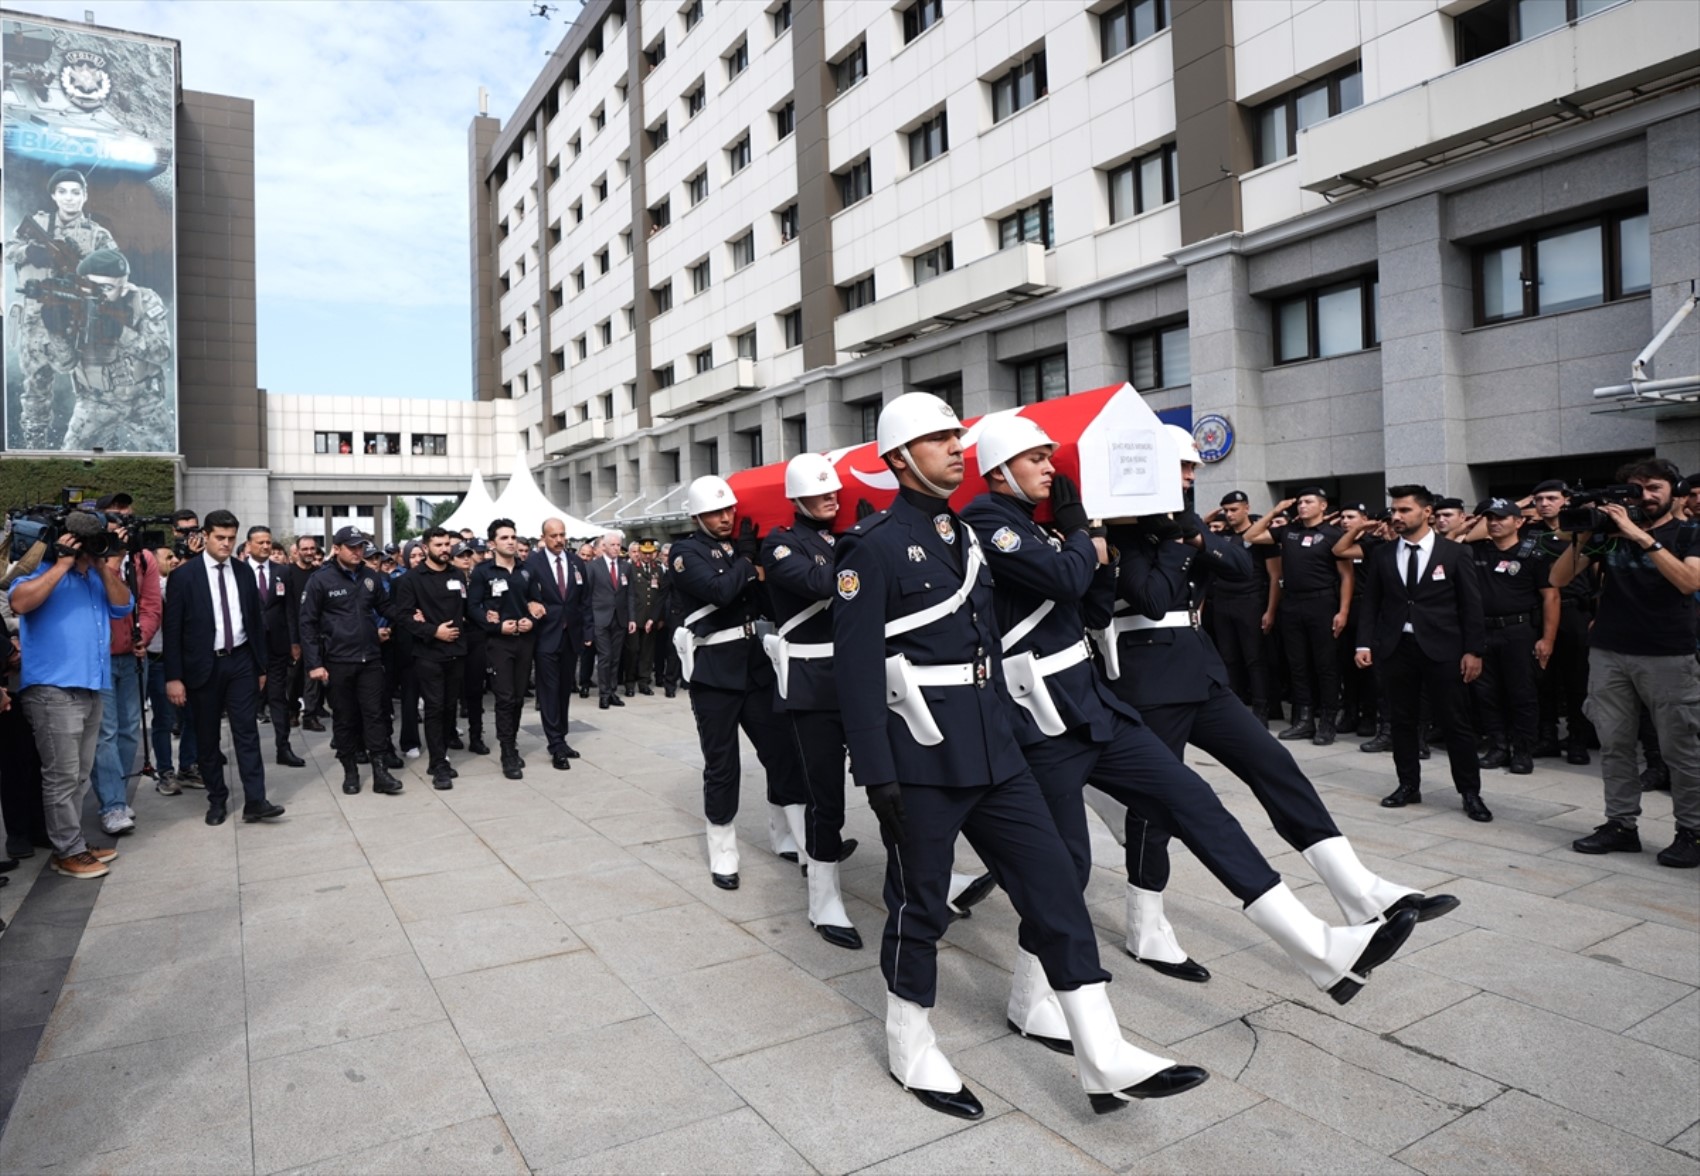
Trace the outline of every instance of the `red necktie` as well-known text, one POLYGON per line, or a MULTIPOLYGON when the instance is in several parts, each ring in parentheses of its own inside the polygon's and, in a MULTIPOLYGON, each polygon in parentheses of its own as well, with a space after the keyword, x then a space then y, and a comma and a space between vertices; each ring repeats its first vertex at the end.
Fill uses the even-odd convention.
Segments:
POLYGON ((610 578, 612 587, 617 589, 619 585, 617 570, 617 566, 610 557, 609 562, 610 578))
POLYGON ((557 577, 558 591, 564 603, 567 593, 566 582, 564 574, 564 564, 563 557, 557 553, 554 558, 557 577))

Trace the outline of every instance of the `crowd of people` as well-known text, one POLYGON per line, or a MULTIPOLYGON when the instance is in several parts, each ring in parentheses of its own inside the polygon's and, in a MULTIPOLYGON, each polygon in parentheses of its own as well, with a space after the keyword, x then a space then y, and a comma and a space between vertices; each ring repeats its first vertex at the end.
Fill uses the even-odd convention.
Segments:
MULTIPOLYGON (((740 731, 761 761, 771 850, 802 866, 809 924, 833 946, 862 948, 839 887, 847 783, 863 787, 884 842, 888 1066, 893 1079, 934 1110, 972 1120, 984 1111, 943 1054, 932 1029, 938 938, 997 886, 1020 915, 1007 1023, 1024 1038, 1072 1057, 1096 1112, 1196 1088, 1205 1071, 1134 1047, 1120 1031, 1084 898, 1092 862, 1086 810, 1096 810, 1124 846, 1126 952, 1158 976, 1207 983, 1165 912, 1170 839, 1179 838, 1310 983, 1345 1004, 1424 922, 1459 905, 1373 872, 1360 859, 1286 745, 1362 732, 1364 752, 1392 751, 1398 780, 1384 807, 1418 805, 1430 740, 1444 745, 1464 816, 1489 822, 1482 772, 1527 773, 1538 756, 1601 757, 1606 823, 1574 844, 1578 853, 1638 852, 1642 789, 1670 788, 1677 831, 1660 864, 1700 867, 1700 483, 1654 458, 1624 468, 1617 491, 1593 502, 1546 482, 1519 503, 1493 496, 1472 511, 1419 485, 1390 486, 1387 504, 1333 504, 1314 486, 1259 517, 1239 490, 1202 518, 1190 508, 1140 519, 1092 520, 1040 427, 1013 413, 980 426, 973 455, 988 491, 957 508, 949 502, 965 473, 964 428, 943 400, 910 392, 882 409, 876 447, 901 489, 884 511, 861 501, 852 526, 841 525, 839 478, 827 457, 804 453, 785 468, 792 522, 761 535, 723 478, 697 478, 684 495, 692 530, 672 543, 572 538, 555 518, 532 540, 499 518, 481 536, 433 528, 403 546, 380 548, 357 527, 283 540, 222 510, 175 515, 176 544, 150 552, 136 542, 125 495, 72 513, 56 538, 8 573, 17 678, 0 697, 7 857, 50 848, 52 869, 77 879, 105 875, 118 851, 89 843, 79 816, 90 787, 110 838, 135 828, 127 792, 138 758, 162 794, 205 789, 209 826, 231 811, 221 738, 227 723, 248 823, 284 814, 267 796, 260 726, 270 725, 276 765, 301 768, 294 731, 322 731, 328 711, 345 794, 401 792, 395 771, 421 754, 433 788, 454 788, 454 752, 486 756, 485 695, 503 777, 524 778, 517 731, 533 696, 551 769, 568 772, 579 753, 567 740, 573 695, 610 709, 639 694, 687 692, 702 753, 706 859, 713 886, 739 889, 740 731), (1244 783, 1336 901, 1342 921, 1326 922, 1301 903, 1183 753, 1191 743, 1244 783), (965 838, 987 870, 957 870, 957 839, 965 838)), ((1188 500, 1199 460, 1188 435, 1176 430, 1188 500)))

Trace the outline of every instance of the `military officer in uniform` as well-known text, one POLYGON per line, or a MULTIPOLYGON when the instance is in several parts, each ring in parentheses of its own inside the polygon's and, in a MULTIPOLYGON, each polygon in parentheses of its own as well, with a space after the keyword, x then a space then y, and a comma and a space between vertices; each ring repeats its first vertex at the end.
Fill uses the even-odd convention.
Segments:
POLYGON ((1487 642, 1480 675, 1472 687, 1481 727, 1491 746, 1478 760, 1482 768, 1507 766, 1511 774, 1526 775, 1533 772, 1532 753, 1538 725, 1537 668, 1544 671, 1551 657, 1559 622, 1559 590, 1548 585, 1551 562, 1536 558, 1537 538, 1520 534, 1521 513, 1516 504, 1494 497, 1478 505, 1476 515, 1486 519, 1489 538, 1468 543, 1481 579, 1487 642))
MULTIPOLYGON (((1251 546, 1253 577, 1247 580, 1212 579, 1208 616, 1235 692, 1259 720, 1267 724, 1270 694, 1270 661, 1266 654, 1269 638, 1279 614, 1281 566, 1280 555, 1272 545, 1251 546)), ((1243 540, 1254 520, 1245 491, 1233 490, 1221 499, 1219 512, 1227 534, 1243 540)))
MULTIPOLYGON (((977 464, 991 491, 969 502, 960 516, 974 530, 993 576, 1005 679, 1018 706, 1016 736, 1072 859, 1082 893, 1090 880, 1092 861, 1082 790, 1088 780, 1130 808, 1174 831, 1243 905, 1246 915, 1280 944, 1309 978, 1341 1004, 1355 997, 1368 973, 1396 953, 1418 920, 1415 911, 1401 911, 1384 924, 1329 928, 1298 901, 1204 781, 1180 762, 1142 722, 1136 710, 1114 697, 1090 662, 1085 625, 1106 623, 1113 609, 1117 569, 1104 537, 1091 535, 1077 489, 1049 463, 1054 443, 1034 422, 1018 415, 999 415, 979 425, 977 464), (1034 520, 1037 504, 1050 502, 1056 535, 1034 520)), ((1030 927, 1023 923, 1008 1018, 1017 1032, 1068 1053, 1068 1027, 1045 981, 1030 927)), ((1145 962, 1143 939, 1166 943, 1158 927, 1142 928, 1144 913, 1154 908, 1160 923, 1161 896, 1130 889, 1127 896, 1129 953, 1145 962)), ((1171 975, 1178 966, 1152 957, 1149 966, 1171 975)), ((1236 541, 1229 539, 1211 552, 1216 560, 1236 541)))
POLYGON ((1313 485, 1277 505, 1276 516, 1295 510, 1294 521, 1273 535, 1268 517, 1250 525, 1244 537, 1249 544, 1276 544, 1280 552, 1282 575, 1282 633, 1291 675, 1291 695, 1295 712, 1292 724, 1277 735, 1280 740, 1308 739, 1321 747, 1335 742, 1339 687, 1337 640, 1348 624, 1353 588, 1351 564, 1334 558, 1333 548, 1343 532, 1324 521, 1329 501, 1326 490, 1313 485))
POLYGON ((838 543, 832 613, 836 676, 855 781, 866 789, 888 851, 881 965, 888 989, 886 1028, 890 1074, 929 1107, 961 1118, 981 1118, 984 1109, 940 1050, 928 1018, 936 997, 936 943, 949 924, 948 894, 954 843, 964 833, 1001 881, 1032 935, 1048 986, 1055 992, 1085 1091, 1100 1114, 1133 1099, 1177 1094, 1206 1080, 1206 1072, 1140 1051, 1122 1038, 1073 863, 1014 735, 1016 719, 1003 676, 991 583, 975 536, 946 501, 963 480, 962 428, 953 410, 936 396, 919 392, 900 395, 881 411, 877 447, 902 488, 891 507, 858 523, 838 543))
POLYGON ((522 780, 524 763, 517 750, 517 733, 533 656, 535 624, 547 614, 536 581, 517 559, 517 539, 512 519, 493 519, 487 530, 494 557, 473 570, 468 588, 467 615, 487 633, 486 658, 492 674, 495 703, 495 724, 504 778, 522 780))
POLYGON ((837 515, 840 480, 830 461, 821 454, 805 453, 792 458, 785 469, 785 491, 797 510, 792 526, 771 531, 762 543, 761 563, 778 630, 762 640, 775 666, 776 684, 794 732, 808 792, 807 805, 786 804, 784 812, 807 866, 810 923, 828 944, 858 950, 863 942, 844 907, 839 881, 839 864, 855 849, 856 841, 842 839, 845 805, 845 734, 835 684, 830 606, 836 598, 832 525, 837 515))
POLYGON ((63 443, 66 450, 84 450, 98 447, 120 451, 167 451, 176 440, 163 370, 171 361, 173 349, 169 314, 162 299, 153 291, 129 282, 130 262, 114 248, 92 252, 79 263, 76 274, 101 290, 99 307, 89 326, 88 343, 78 355, 77 401, 63 443))
POLYGON ((646 538, 633 545, 630 564, 633 607, 632 620, 636 627, 624 644, 624 678, 625 697, 632 697, 634 693, 650 696, 654 693, 652 683, 656 674, 657 638, 662 625, 661 575, 655 541, 646 538))
POLYGON ((705 764, 703 778, 706 831, 711 876, 716 887, 729 890, 738 888, 738 849, 733 822, 739 809, 739 729, 749 736, 767 776, 770 836, 776 853, 799 853, 784 815, 784 805, 807 804, 808 793, 790 725, 780 712, 773 671, 755 627, 767 617, 759 567, 760 541, 749 519, 736 526, 736 496, 724 480, 709 474, 690 483, 684 507, 699 529, 672 546, 674 608, 680 617, 673 641, 679 650, 705 764))
POLYGON ((1435 500, 1434 509, 1431 525, 1437 535, 1458 542, 1462 542, 1472 520, 1466 515, 1464 500, 1454 497, 1440 497, 1435 500))

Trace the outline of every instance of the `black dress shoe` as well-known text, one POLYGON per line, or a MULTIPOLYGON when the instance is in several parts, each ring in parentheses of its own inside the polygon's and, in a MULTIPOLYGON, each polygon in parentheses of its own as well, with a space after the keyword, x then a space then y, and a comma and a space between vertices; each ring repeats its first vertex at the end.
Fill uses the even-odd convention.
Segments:
POLYGON ((1480 792, 1471 792, 1461 793, 1462 810, 1471 820, 1484 823, 1493 821, 1493 815, 1481 798, 1480 792))
POLYGON ((604 696, 599 699, 599 709, 605 710, 610 708, 611 703, 609 697, 604 696))
POLYGON ((8 873, 17 868, 20 864, 18 860, 9 857, 0 859, 0 874, 8 873))
POLYGON ((568 744, 562 743, 562 753, 569 759, 576 759, 581 758, 581 753, 568 744))
MULTIPOLYGON (((1367 981, 1374 968, 1392 958, 1405 943, 1419 920, 1415 910, 1406 909, 1391 917, 1382 924, 1350 970, 1367 981)), ((1331 997, 1336 1003, 1343 1005, 1349 1002, 1361 991, 1362 985, 1358 980, 1343 977, 1328 990, 1331 997)))
POLYGON ((276 761, 280 766, 295 767, 305 766, 305 761, 289 747, 279 748, 276 754, 276 761))
POLYGON ((859 845, 858 840, 853 838, 847 838, 842 840, 841 847, 837 860, 842 863, 847 860, 852 856, 859 845))
POLYGON ((1419 786, 1410 786, 1400 785, 1394 792, 1383 798, 1380 802, 1381 807, 1390 808, 1400 808, 1412 804, 1420 804, 1422 800, 1419 786))
POLYGON ((1053 1038, 1034 1033, 1030 1033, 1023 1030, 1012 1020, 1006 1018, 1006 1026, 1017 1035, 1041 1045, 1055 1052, 1070 1056, 1074 1055, 1074 1047, 1072 1041, 1065 1039, 1053 1038))
POLYGON ((1571 743, 1567 748, 1565 754, 1566 762, 1573 765, 1588 765, 1591 761, 1588 749, 1582 743, 1571 743))
POLYGON ((1572 847, 1575 852, 1586 854, 1603 854, 1613 852, 1641 852, 1642 848, 1637 829, 1626 826, 1615 820, 1608 820, 1591 834, 1573 841, 1572 847))
MULTIPOLYGON (((938 1092, 906 1087, 916 1098, 929 1108, 954 1117, 969 1120, 978 1120, 984 1116, 984 1107, 977 1098, 965 1085, 956 1092, 938 1092)), ((892 1080, 902 1086, 901 1081, 892 1074, 892 1080)))
POLYGON ((466 750, 475 755, 486 755, 490 754, 490 749, 479 736, 472 736, 468 742, 466 750))
POLYGON ((1209 1076, 1207 1071, 1199 1067, 1187 1065, 1173 1065, 1140 1083, 1116 1093, 1097 1093, 1088 1095, 1094 1111, 1100 1115, 1122 1109, 1131 1099, 1153 1099, 1170 1097, 1192 1089, 1204 1083, 1209 1076))
POLYGON ((646 696, 653 696, 654 692, 652 688, 646 685, 641 685, 637 688, 639 694, 646 696))
POLYGON ((1419 923, 1429 921, 1442 916, 1457 908, 1461 901, 1452 895, 1430 895, 1410 894, 1402 897, 1389 906, 1383 913, 1383 919, 1390 919, 1403 910, 1413 910, 1417 912, 1419 923))
POLYGON ((956 899, 949 904, 952 919, 970 917, 971 908, 989 895, 996 885, 995 880, 989 872, 981 875, 968 885, 956 899))
POLYGON ((794 864, 799 863, 799 854, 795 851, 781 851, 776 855, 794 864))
POLYGON ((1129 952, 1130 957, 1162 975, 1185 981, 1197 983, 1207 982, 1211 977, 1211 973, 1204 966, 1189 958, 1180 963, 1174 963, 1145 959, 1129 952))
POLYGON ((1497 768, 1506 766, 1510 760, 1510 754, 1506 748, 1496 745, 1487 752, 1478 756, 1478 765, 1485 769, 1497 768))
POLYGON ((310 715, 301 721, 301 728, 306 731, 317 732, 323 732, 325 729, 322 721, 319 717, 310 715))
POLYGON ((389 770, 381 763, 373 763, 373 793, 388 795, 399 795, 403 790, 403 784, 390 774, 389 770))
POLYGON ((244 823, 254 823, 267 819, 275 818, 284 815, 285 811, 284 807, 268 801, 257 805, 245 804, 242 815, 244 823))
POLYGON ((1544 735, 1538 737, 1531 750, 1531 757, 1536 758, 1547 758, 1560 756, 1562 750, 1555 735, 1544 735))
POLYGON ((581 686, 579 689, 579 697, 582 699, 587 699, 589 695, 589 686, 581 686))
POLYGON ((404 762, 401 756, 392 750, 386 750, 382 756, 382 762, 384 767, 392 771, 399 770, 404 767, 404 762))
POLYGON ((635 687, 631 686, 626 686, 624 692, 625 697, 635 697, 635 687))
POLYGON ((571 769, 571 757, 564 754, 553 754, 551 758, 551 764, 554 769, 563 771, 571 769))
POLYGON ((815 929, 822 939, 832 945, 851 950, 860 950, 863 946, 863 940, 855 927, 844 927, 818 924, 815 929))
POLYGON ((218 803, 210 803, 205 818, 205 823, 210 826, 218 826, 223 824, 227 817, 227 811, 225 805, 218 803))
POLYGON ((452 750, 465 750, 464 744, 458 733, 451 733, 447 738, 445 742, 446 748, 452 750))
POLYGON ((1509 773, 1513 775, 1530 775, 1534 771, 1532 757, 1529 752, 1515 749, 1510 754, 1508 768, 1509 773))
POLYGON ((610 695, 608 698, 608 703, 615 707, 622 707, 625 705, 623 699, 617 695, 610 695))
POLYGON ((716 874, 711 875, 713 883, 717 888, 724 890, 737 890, 740 886, 738 873, 728 874, 716 874))
POLYGON ((436 790, 451 790, 453 786, 453 778, 446 764, 437 767, 432 774, 431 779, 432 787, 436 790))
POLYGON ((675 698, 678 689, 674 686, 667 686, 665 689, 665 697, 670 698, 675 698))

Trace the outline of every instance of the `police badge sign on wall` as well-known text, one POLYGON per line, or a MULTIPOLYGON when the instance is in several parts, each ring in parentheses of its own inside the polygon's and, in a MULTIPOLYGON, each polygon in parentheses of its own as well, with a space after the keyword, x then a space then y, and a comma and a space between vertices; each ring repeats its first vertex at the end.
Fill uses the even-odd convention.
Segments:
POLYGON ((1201 458, 1205 463, 1213 463, 1224 459, 1232 450, 1235 438, 1231 424, 1226 417, 1218 414, 1209 414, 1198 419, 1193 426, 1193 437, 1201 458))

